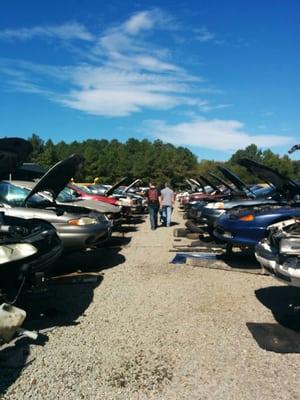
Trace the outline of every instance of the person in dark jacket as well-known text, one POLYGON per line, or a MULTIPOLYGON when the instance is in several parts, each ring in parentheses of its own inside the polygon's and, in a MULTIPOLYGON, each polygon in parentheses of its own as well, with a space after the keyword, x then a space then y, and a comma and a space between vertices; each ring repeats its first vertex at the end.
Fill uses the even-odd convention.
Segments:
POLYGON ((158 213, 160 206, 159 198, 160 196, 160 192, 157 188, 155 183, 154 182, 150 182, 149 184, 149 188, 146 194, 146 197, 148 201, 148 208, 150 219, 150 225, 152 230, 156 229, 158 225, 158 213))

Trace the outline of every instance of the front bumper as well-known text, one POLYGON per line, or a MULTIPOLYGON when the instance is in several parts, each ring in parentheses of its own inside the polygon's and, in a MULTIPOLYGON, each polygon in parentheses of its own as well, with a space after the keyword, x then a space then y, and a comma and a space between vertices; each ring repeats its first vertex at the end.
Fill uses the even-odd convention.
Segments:
POLYGON ((297 256, 292 256, 284 257, 278 253, 275 249, 271 247, 269 242, 267 239, 263 239, 255 248, 255 255, 264 270, 280 281, 293 286, 300 287, 300 258, 297 256))
POLYGON ((256 246, 257 243, 265 237, 267 232, 265 227, 254 226, 251 222, 240 222, 232 221, 232 223, 222 224, 217 223, 216 227, 213 232, 213 235, 220 240, 229 243, 239 246, 256 246))
POLYGON ((36 244, 33 239, 23 241, 34 245, 38 248, 38 252, 32 256, 13 262, 5 263, 0 266, 0 276, 1 288, 9 288, 14 287, 20 283, 25 277, 26 281, 26 284, 32 285, 36 280, 36 275, 41 275, 46 277, 51 275, 51 272, 54 270, 56 261, 60 258, 63 248, 62 244, 56 234, 50 233, 48 243, 40 243, 43 241, 38 238, 37 242, 41 242, 36 244))
POLYGON ((216 228, 219 217, 225 213, 225 210, 221 209, 212 209, 204 208, 204 209, 202 212, 202 222, 206 223, 209 229, 212 230, 215 228, 216 228))
POLYGON ((75 226, 64 224, 53 224, 57 230, 58 234, 62 241, 65 249, 81 249, 93 247, 96 247, 101 244, 108 240, 111 235, 112 225, 110 221, 95 224, 91 224, 83 226, 75 226))

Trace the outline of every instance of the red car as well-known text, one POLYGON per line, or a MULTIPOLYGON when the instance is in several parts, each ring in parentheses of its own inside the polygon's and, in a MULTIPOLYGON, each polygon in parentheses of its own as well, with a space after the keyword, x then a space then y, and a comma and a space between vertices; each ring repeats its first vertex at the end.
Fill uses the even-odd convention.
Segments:
POLYGON ((122 207, 122 213, 127 215, 131 214, 132 210, 132 205, 135 200, 127 198, 116 198, 111 195, 115 189, 122 185, 127 178, 123 178, 109 189, 103 194, 98 193, 93 189, 94 185, 92 184, 88 186, 78 185, 71 183, 68 184, 68 187, 77 193, 78 197, 85 199, 90 199, 103 202, 109 203, 109 204, 122 207))
POLYGON ((108 197, 108 195, 103 195, 92 193, 87 187, 83 186, 79 186, 72 184, 68 183, 68 187, 77 193, 78 197, 86 199, 90 199, 100 201, 111 204, 117 206, 121 205, 121 202, 116 199, 117 198, 112 197, 108 197))

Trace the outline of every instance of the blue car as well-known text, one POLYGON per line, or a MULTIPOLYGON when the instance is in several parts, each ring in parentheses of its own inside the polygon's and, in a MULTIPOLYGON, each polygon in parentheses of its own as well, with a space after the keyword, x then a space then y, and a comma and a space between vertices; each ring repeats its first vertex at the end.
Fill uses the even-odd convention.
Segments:
POLYGON ((214 231, 214 236, 218 239, 229 244, 241 246, 254 246, 263 238, 267 235, 267 227, 272 224, 281 221, 295 217, 300 217, 300 205, 297 201, 300 194, 300 186, 297 182, 285 177, 273 169, 264 166, 251 160, 241 159, 238 164, 245 166, 253 174, 273 185, 279 193, 286 197, 290 204, 283 206, 279 204, 271 205, 260 205, 250 208, 236 208, 221 216, 214 231))
POLYGON ((295 207, 267 206, 265 209, 262 207, 244 210, 243 211, 237 210, 233 210, 220 217, 216 228, 214 231, 214 236, 220 240, 229 243, 240 246, 254 246, 263 238, 267 235, 267 230, 268 226, 277 222, 295 217, 300 217, 300 207, 295 207))

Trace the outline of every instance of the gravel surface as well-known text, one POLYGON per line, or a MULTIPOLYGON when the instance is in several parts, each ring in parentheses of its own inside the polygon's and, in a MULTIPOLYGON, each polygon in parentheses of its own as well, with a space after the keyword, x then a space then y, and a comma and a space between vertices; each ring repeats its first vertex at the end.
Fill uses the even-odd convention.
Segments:
MULTIPOLYGON (((71 257, 65 261, 65 266, 100 273, 98 283, 54 284, 45 299, 36 299, 30 309, 27 327, 43 330, 37 343, 22 338, 12 347, 0 349, 0 391, 3 399, 158 399, 231 399, 300 399, 300 386, 298 381, 300 362, 299 334, 285 326, 297 329, 297 312, 291 312, 292 307, 300 296, 292 289, 281 285, 270 277, 181 265, 168 264, 174 254, 168 251, 174 244, 173 228, 159 228, 152 232, 148 220, 131 228, 124 239, 125 246, 119 247, 123 240, 117 240, 114 247, 71 257), (270 336, 275 347, 283 349, 289 346, 289 354, 284 354, 263 350, 250 332, 257 332, 262 341, 271 333, 279 333, 281 340, 270 336)), ((174 220, 184 226, 181 216, 175 211, 174 220)))

